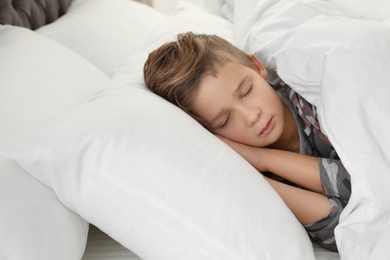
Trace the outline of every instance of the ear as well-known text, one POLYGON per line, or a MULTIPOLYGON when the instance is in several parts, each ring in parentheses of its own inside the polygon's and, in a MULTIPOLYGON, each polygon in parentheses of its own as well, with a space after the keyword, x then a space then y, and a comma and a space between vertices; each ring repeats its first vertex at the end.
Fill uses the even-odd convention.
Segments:
POLYGON ((252 60, 253 67, 260 75, 263 79, 267 79, 268 75, 268 71, 266 70, 264 66, 257 58, 257 57, 252 54, 249 54, 249 56, 252 60))

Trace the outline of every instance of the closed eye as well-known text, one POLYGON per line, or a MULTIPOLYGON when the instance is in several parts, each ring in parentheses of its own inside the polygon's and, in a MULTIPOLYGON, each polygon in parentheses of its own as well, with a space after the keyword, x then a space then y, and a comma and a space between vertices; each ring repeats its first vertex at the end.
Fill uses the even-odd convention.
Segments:
POLYGON ((219 128, 223 128, 226 127, 230 119, 231 114, 229 114, 220 125, 219 128))
POLYGON ((253 88, 253 85, 251 85, 245 89, 241 97, 242 98, 243 98, 252 92, 253 88))

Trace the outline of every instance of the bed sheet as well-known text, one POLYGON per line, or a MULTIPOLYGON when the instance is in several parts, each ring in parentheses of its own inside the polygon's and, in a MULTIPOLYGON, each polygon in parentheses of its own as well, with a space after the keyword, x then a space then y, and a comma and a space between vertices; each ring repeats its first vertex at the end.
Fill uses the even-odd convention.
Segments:
POLYGON ((275 0, 259 1, 236 2, 234 12, 236 34, 239 46, 248 52, 253 53, 263 61, 268 69, 276 71, 279 77, 316 106, 321 125, 351 175, 352 181, 352 195, 349 203, 340 218, 340 224, 336 229, 336 237, 341 259, 362 260, 390 259, 390 192, 388 188, 390 181, 390 154, 388 150, 390 139, 387 132, 390 126, 390 92, 389 86, 390 56, 390 2, 381 0, 363 1, 275 0))

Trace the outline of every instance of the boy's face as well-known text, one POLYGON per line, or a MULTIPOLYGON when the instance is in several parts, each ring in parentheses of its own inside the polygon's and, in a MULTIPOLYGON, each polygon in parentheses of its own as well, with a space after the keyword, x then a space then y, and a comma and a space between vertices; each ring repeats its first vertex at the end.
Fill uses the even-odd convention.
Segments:
POLYGON ((192 110, 210 125, 214 134, 220 135, 234 141, 253 146, 260 147, 266 147, 271 145, 278 141, 283 132, 284 126, 284 110, 282 102, 272 87, 266 82, 267 72, 259 61, 253 57, 253 62, 255 69, 250 68, 235 62, 230 62, 217 68, 217 76, 208 75, 203 78, 191 104, 192 110))

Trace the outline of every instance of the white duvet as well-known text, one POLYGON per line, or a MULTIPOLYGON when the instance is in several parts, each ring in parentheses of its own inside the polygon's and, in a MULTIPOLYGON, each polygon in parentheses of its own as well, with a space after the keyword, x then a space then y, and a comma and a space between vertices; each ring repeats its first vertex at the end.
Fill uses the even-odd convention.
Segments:
POLYGON ((279 77, 317 106, 321 125, 336 149, 342 161, 352 176, 352 196, 348 205, 341 216, 340 224, 335 231, 341 259, 366 260, 390 259, 390 98, 390 18, 390 1, 381 0, 369 1, 332 1, 310 0, 305 1, 281 0, 249 0, 236 2, 234 10, 234 20, 238 45, 246 51, 257 55, 269 69, 277 71, 279 77))

